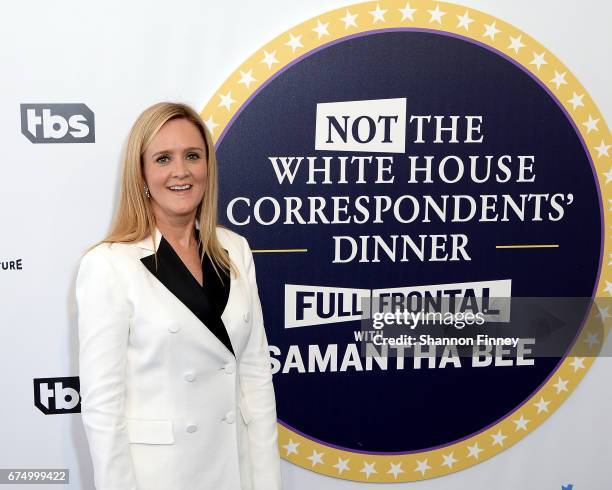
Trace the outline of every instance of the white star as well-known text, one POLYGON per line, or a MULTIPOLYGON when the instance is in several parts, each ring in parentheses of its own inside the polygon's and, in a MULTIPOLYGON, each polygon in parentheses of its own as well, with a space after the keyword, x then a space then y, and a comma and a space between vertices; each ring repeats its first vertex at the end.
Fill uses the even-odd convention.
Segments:
POLYGON ((422 461, 418 460, 417 461, 417 466, 415 470, 413 471, 418 472, 419 472, 423 475, 425 474, 427 470, 431 469, 427 462, 428 460, 426 459, 422 461))
POLYGON ((516 425, 516 431, 521 430, 527 430, 527 425, 530 421, 529 419, 525 419, 523 414, 520 415, 522 416, 518 419, 513 421, 516 425))
POLYGON ((478 443, 477 443, 472 446, 468 446, 468 457, 473 457, 476 459, 480 458, 479 457, 479 453, 483 451, 483 449, 478 448, 478 443))
MULTIPOLYGON (((604 291, 610 293, 608 294, 612 295, 612 282, 606 281, 605 280, 606 286, 604 289, 604 291)), ((612 201, 611 199, 610 201, 612 201)))
POLYGON ((430 23, 435 22, 439 22, 437 23, 442 24, 442 17, 447 13, 445 12, 440 10, 439 4, 435 6, 437 7, 433 10, 428 10, 429 14, 430 13, 431 17, 429 21, 430 23))
POLYGON ((591 115, 589 113, 588 120, 581 124, 584 125, 587 129, 587 133, 589 133, 594 130, 598 131, 597 125, 599 121, 599 119, 593 119, 591 115))
MULTIPOLYGON (((609 254, 610 259, 608 263, 608 265, 612 265, 612 253, 609 254)), ((606 308, 605 310, 607 315, 607 309, 609 308, 606 308)), ((602 311, 604 310, 603 308, 602 311)))
MULTIPOLYGON (((610 307, 602 308, 598 307, 598 312, 595 317, 601 318, 603 320, 612 316, 608 311, 610 307)), ((608 264, 608 265, 612 265, 612 260, 608 264)), ((611 252, 610 257, 612 259, 612 254, 611 252)))
POLYGON ((231 109, 231 105, 236 102, 231 96, 231 91, 228 91, 227 95, 219 94, 221 101, 218 106, 219 107, 224 107, 228 109, 229 110, 231 109))
POLYGON ((574 372, 578 371, 580 369, 585 369, 584 362, 584 357, 574 357, 572 362, 569 364, 574 368, 574 372))
POLYGON ((213 120, 212 114, 208 119, 204 121, 207 127, 211 134, 214 133, 214 129, 218 126, 213 120))
POLYGON ((402 9, 398 9, 402 14, 402 21, 408 19, 412 21, 414 21, 413 15, 417 10, 410 7, 409 3, 407 2, 405 7, 402 9))
POLYGON ((368 463, 364 461, 364 467, 359 471, 366 474, 366 478, 369 478, 370 475, 377 472, 374 468, 375 463, 368 463))
POLYGON ((391 463, 390 464, 390 470, 386 473, 390 474, 393 474, 395 480, 396 479, 397 479, 398 474, 403 473, 405 472, 401 469, 401 462, 397 464, 391 463))
POLYGON ((483 35, 483 37, 489 37, 493 40, 495 39, 495 35, 501 32, 500 30, 496 28, 496 22, 494 21, 493 23, 489 24, 485 24, 485 31, 483 35))
POLYGON ((261 61, 261 63, 265 63, 268 67, 269 70, 274 63, 279 63, 275 56, 276 52, 276 50, 275 50, 270 53, 268 53, 265 49, 264 52, 264 57, 261 61))
POLYGON ((611 205, 609 209, 609 211, 612 211, 612 199, 608 199, 608 201, 611 205))
POLYGON ((443 455, 444 462, 443 460, 442 466, 448 466, 449 469, 452 469, 452 467, 458 460, 454 458, 454 454, 452 451, 451 453, 447 455, 443 455))
POLYGON ((345 17, 341 18, 345 25, 345 29, 347 29, 351 26, 357 27, 356 19, 358 15, 359 14, 351 14, 349 10, 346 10, 346 14, 345 17))
POLYGON ((322 456, 324 455, 323 451, 322 453, 317 453, 314 449, 312 455, 306 458, 312 462, 312 467, 313 467, 317 464, 323 464, 323 461, 322 456))
POLYGON ((511 36, 510 35, 511 43, 507 49, 511 49, 515 51, 518 55, 518 52, 521 48, 527 46, 521 42, 522 35, 519 35, 519 36, 515 38, 511 36))
POLYGON ((608 150, 612 147, 612 145, 606 145, 602 139, 601 142, 599 146, 595 148, 598 153, 598 158, 602 157, 603 156, 609 156, 608 150))
POLYGON ((538 70, 539 71, 542 65, 547 64, 549 63, 544 59, 545 53, 545 52, 538 54, 535 52, 533 52, 534 59, 529 63, 536 66, 538 70))
POLYGON ((289 41, 285 43, 285 45, 291 47, 292 51, 293 54, 297 48, 299 48, 303 47, 303 46, 301 42, 302 35, 295 36, 294 37, 292 33, 289 34, 290 38, 289 41))
POLYGON ((557 89, 559 89, 561 85, 567 84, 566 79, 565 81, 566 72, 560 73, 555 70, 555 77, 550 82, 555 84, 557 89))
POLYGON ((570 103, 573 107, 573 111, 574 109, 575 111, 578 106, 584 106, 584 104, 582 100, 585 94, 579 95, 574 92, 573 93, 573 97, 567 102, 570 103))
POLYGON ((468 13, 467 9, 463 16, 456 15, 459 21, 457 28, 461 28, 461 27, 465 28, 466 31, 469 30, 469 24, 473 23, 475 21, 469 17, 468 13))
POLYGON ((388 11, 385 9, 386 10, 380 9, 380 7, 378 3, 375 10, 368 12, 372 15, 373 19, 373 23, 375 23, 380 20, 381 22, 385 22, 384 14, 388 11))
POLYGON ((493 439, 493 445, 499 445, 503 448, 504 440, 508 437, 502 433, 501 429, 495 434, 490 435, 493 439))
POLYGON ((583 341, 588 344, 590 350, 594 345, 595 345, 600 343, 597 335, 591 332, 587 332, 587 338, 583 341))
POLYGON ((317 20, 317 27, 312 29, 313 31, 317 33, 319 40, 322 36, 326 35, 330 35, 326 27, 330 24, 328 23, 322 24, 318 18, 317 20))
POLYGON ((350 469, 348 465, 349 460, 348 459, 344 460, 338 457, 338 462, 333 467, 337 469, 340 475, 344 470, 348 470, 350 469))
POLYGON ((247 72, 240 71, 241 78, 240 79, 238 83, 243 84, 248 88, 249 88, 251 83, 257 81, 252 75, 252 69, 251 69, 247 72))
POLYGON ((567 386, 567 385, 569 381, 568 380, 564 380, 560 377, 558 377, 558 382, 554 385, 552 386, 556 388, 557 395, 558 394, 562 391, 568 391, 567 386))
POLYGON ((542 411, 547 412, 548 412, 548 406, 550 403, 550 401, 545 401, 543 397, 541 396, 539 401, 536 403, 534 403, 534 406, 536 406, 538 410, 537 412, 538 414, 542 412, 542 411))
POLYGON ((297 448, 300 444, 301 443, 296 443, 291 440, 293 439, 289 439, 289 443, 283 446, 282 447, 287 450, 286 451, 286 456, 288 456, 293 453, 298 454, 297 448))
POLYGON ((609 168, 611 169, 607 172, 603 174, 606 178, 606 182, 604 183, 608 184, 611 180, 612 182, 612 168, 609 168))

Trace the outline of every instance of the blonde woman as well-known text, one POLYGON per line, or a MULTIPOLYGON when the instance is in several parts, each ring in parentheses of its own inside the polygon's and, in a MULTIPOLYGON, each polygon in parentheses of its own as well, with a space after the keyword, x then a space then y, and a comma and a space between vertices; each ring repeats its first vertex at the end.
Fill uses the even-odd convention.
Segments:
POLYGON ((273 490, 281 488, 274 394, 268 349, 252 254, 245 237, 217 224, 217 169, 212 139, 199 115, 185 104, 159 103, 145 110, 131 128, 124 160, 119 202, 111 232, 106 238, 89 249, 81 259, 76 285, 78 316, 81 411, 92 459, 97 490, 273 490))

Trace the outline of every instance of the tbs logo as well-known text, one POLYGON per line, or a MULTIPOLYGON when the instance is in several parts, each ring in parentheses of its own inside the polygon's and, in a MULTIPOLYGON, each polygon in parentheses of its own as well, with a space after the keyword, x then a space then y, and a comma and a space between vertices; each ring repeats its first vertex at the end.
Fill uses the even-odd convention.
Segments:
POLYGON ((71 103, 69 104, 21 104, 21 133, 33 143, 95 143, 94 113, 83 103, 71 103))
POLYGON ((79 389, 80 387, 79 376, 74 377, 52 378, 34 378, 34 398, 35 406, 42 412, 47 415, 69 413, 80 413, 80 402, 79 389))

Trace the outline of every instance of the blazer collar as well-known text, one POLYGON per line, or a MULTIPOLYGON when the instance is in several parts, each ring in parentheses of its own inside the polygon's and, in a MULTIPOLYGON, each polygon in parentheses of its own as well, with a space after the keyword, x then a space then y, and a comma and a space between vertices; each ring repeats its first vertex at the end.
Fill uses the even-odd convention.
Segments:
POLYGON ((153 245, 153 241, 150 235, 139 241, 134 244, 141 248, 152 252, 158 250, 161 239, 161 233, 156 225, 155 230, 155 242, 153 245))
MULTIPOLYGON (((162 235, 158 227, 155 225, 155 243, 153 248, 153 242, 150 235, 139 241, 134 244, 143 249, 153 252, 158 250, 162 235)), ((196 219, 196 230, 200 228, 199 224, 199 220, 196 219)))

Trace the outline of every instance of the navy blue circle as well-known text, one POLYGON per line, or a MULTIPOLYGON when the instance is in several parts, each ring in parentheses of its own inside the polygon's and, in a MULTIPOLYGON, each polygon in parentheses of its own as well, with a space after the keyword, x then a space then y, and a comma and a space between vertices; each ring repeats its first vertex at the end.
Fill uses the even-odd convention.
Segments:
MULTIPOLYGON (((308 248, 309 253, 255 254, 258 284, 269 344, 280 348, 282 363, 290 345, 299 345, 306 364, 308 359, 307 344, 338 344, 340 359, 359 321, 292 329, 283 329, 285 283, 358 288, 383 288, 512 278, 512 296, 564 296, 591 297, 598 272, 602 231, 598 194, 589 160, 569 119, 546 91, 531 77, 508 60, 479 45, 442 34, 406 30, 369 33, 328 46, 298 61, 273 79, 249 101, 218 144, 220 222, 247 236, 253 249, 308 248), (407 155, 495 155, 535 155, 536 182, 479 185, 467 182, 455 184, 406 184, 408 167, 394 164, 395 185, 307 185, 303 177, 291 185, 280 185, 268 160, 270 156, 323 156, 337 153, 314 150, 316 103, 387 98, 407 98, 407 115, 483 115, 483 144, 407 144, 407 155), (558 193, 575 195, 563 220, 556 222, 492 222, 341 225, 275 224, 265 227, 252 220, 248 226, 232 226, 225 213, 230 200, 237 196, 249 197, 253 203, 262 196, 301 196, 405 195, 558 193), (333 264, 333 235, 387 234, 467 233, 472 261, 449 262, 363 263, 333 264), (494 244, 559 243, 559 249, 499 250, 494 244)), ((275 373, 278 419, 299 431, 326 443, 358 451, 387 452, 418 451, 466 438, 507 415, 532 394, 557 366, 560 358, 538 359, 534 367, 382 370, 314 373, 275 373)), ((405 156, 394 155, 397 162, 407 161, 405 156)))

